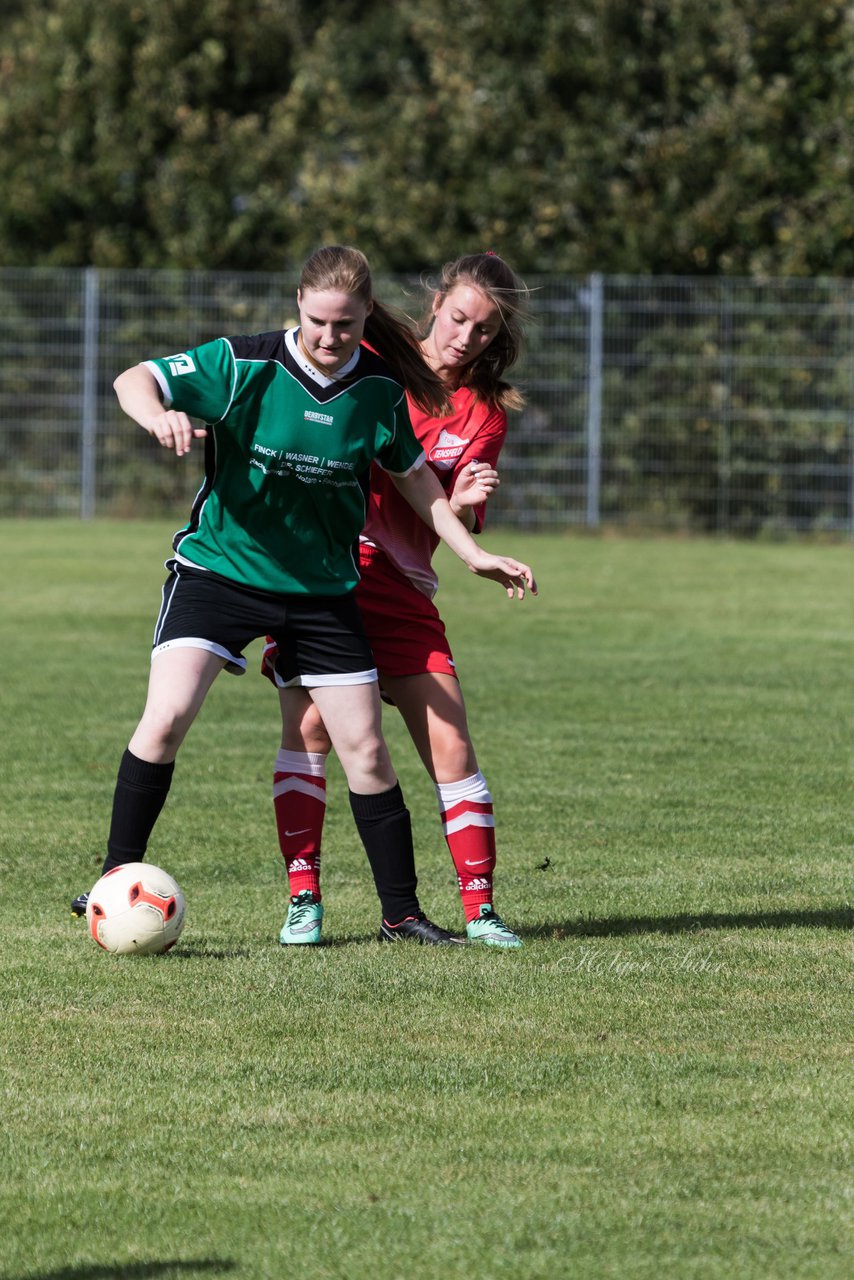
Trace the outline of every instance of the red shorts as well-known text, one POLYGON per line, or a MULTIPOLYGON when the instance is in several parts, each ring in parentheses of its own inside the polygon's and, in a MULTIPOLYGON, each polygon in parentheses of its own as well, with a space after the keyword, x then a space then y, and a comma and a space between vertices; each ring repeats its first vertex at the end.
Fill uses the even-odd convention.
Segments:
MULTIPOLYGON (((455 665, 441 618, 433 602, 398 571, 380 550, 363 544, 360 548, 360 571, 362 576, 355 593, 381 682, 384 676, 394 677, 438 672, 456 676, 455 665)), ((275 682, 272 669, 277 653, 275 643, 268 637, 262 661, 262 672, 275 682)))
POLYGON ((379 676, 403 676, 434 672, 456 675, 455 666, 442 620, 433 602, 396 569, 383 552, 363 543, 360 548, 360 581, 356 589, 356 596, 379 676))

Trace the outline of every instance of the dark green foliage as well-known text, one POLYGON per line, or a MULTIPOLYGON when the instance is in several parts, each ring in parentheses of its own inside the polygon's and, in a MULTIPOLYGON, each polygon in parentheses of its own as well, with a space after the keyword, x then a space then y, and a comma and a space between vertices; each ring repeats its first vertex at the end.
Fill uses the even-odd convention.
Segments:
POLYGON ((323 240, 356 241, 382 270, 420 270, 469 248, 499 246, 522 271, 767 274, 849 274, 854 266, 854 212, 850 191, 854 18, 844 1, 668 0, 615 1, 401 0, 394 4, 284 0, 19 0, 1 16, 3 87, 0 109, 0 263, 265 269, 291 266, 323 240))

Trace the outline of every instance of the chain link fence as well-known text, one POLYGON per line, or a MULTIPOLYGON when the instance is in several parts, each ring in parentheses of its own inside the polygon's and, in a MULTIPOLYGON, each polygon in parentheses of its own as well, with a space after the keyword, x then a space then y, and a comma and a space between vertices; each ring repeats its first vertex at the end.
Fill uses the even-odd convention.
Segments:
MULTIPOLYGON (((854 282, 842 280, 749 280, 595 276, 528 278, 533 291, 528 350, 513 376, 528 396, 525 411, 514 415, 502 460, 502 486, 491 503, 491 521, 530 529, 609 526, 751 535, 805 530, 854 537, 854 282)), ((200 482, 199 452, 178 461, 130 423, 119 409, 111 385, 116 373, 144 358, 176 352, 215 336, 271 330, 295 321, 296 275, 97 270, 0 269, 0 343, 3 355, 0 391, 0 516, 183 516, 200 482)), ((423 304, 417 278, 377 278, 377 295, 411 313, 423 304)))

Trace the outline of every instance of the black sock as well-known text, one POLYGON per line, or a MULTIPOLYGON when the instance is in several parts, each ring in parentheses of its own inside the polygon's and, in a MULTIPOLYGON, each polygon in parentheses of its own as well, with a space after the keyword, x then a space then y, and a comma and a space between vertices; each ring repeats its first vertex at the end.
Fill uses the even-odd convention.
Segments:
POLYGON ((145 762, 126 750, 120 763, 114 797, 111 823, 107 847, 108 852, 103 865, 102 874, 120 865, 143 860, 149 837, 168 795, 174 769, 174 762, 163 764, 145 762))
POLYGON ((349 792, 352 812, 371 867, 385 920, 390 924, 396 924, 406 918, 421 913, 416 891, 417 881, 409 810, 405 806, 400 786, 396 783, 388 792, 368 795, 349 792))

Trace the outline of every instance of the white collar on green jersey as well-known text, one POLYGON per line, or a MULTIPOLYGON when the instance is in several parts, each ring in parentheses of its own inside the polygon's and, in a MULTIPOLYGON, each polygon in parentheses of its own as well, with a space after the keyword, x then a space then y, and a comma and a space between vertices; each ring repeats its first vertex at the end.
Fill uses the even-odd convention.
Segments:
POLYGON ((358 347, 349 361, 331 377, 324 374, 303 355, 298 343, 299 327, 285 331, 285 342, 289 351, 301 370, 313 379, 316 383, 325 388, 333 385, 354 371, 359 360, 360 354, 360 347, 358 347))

